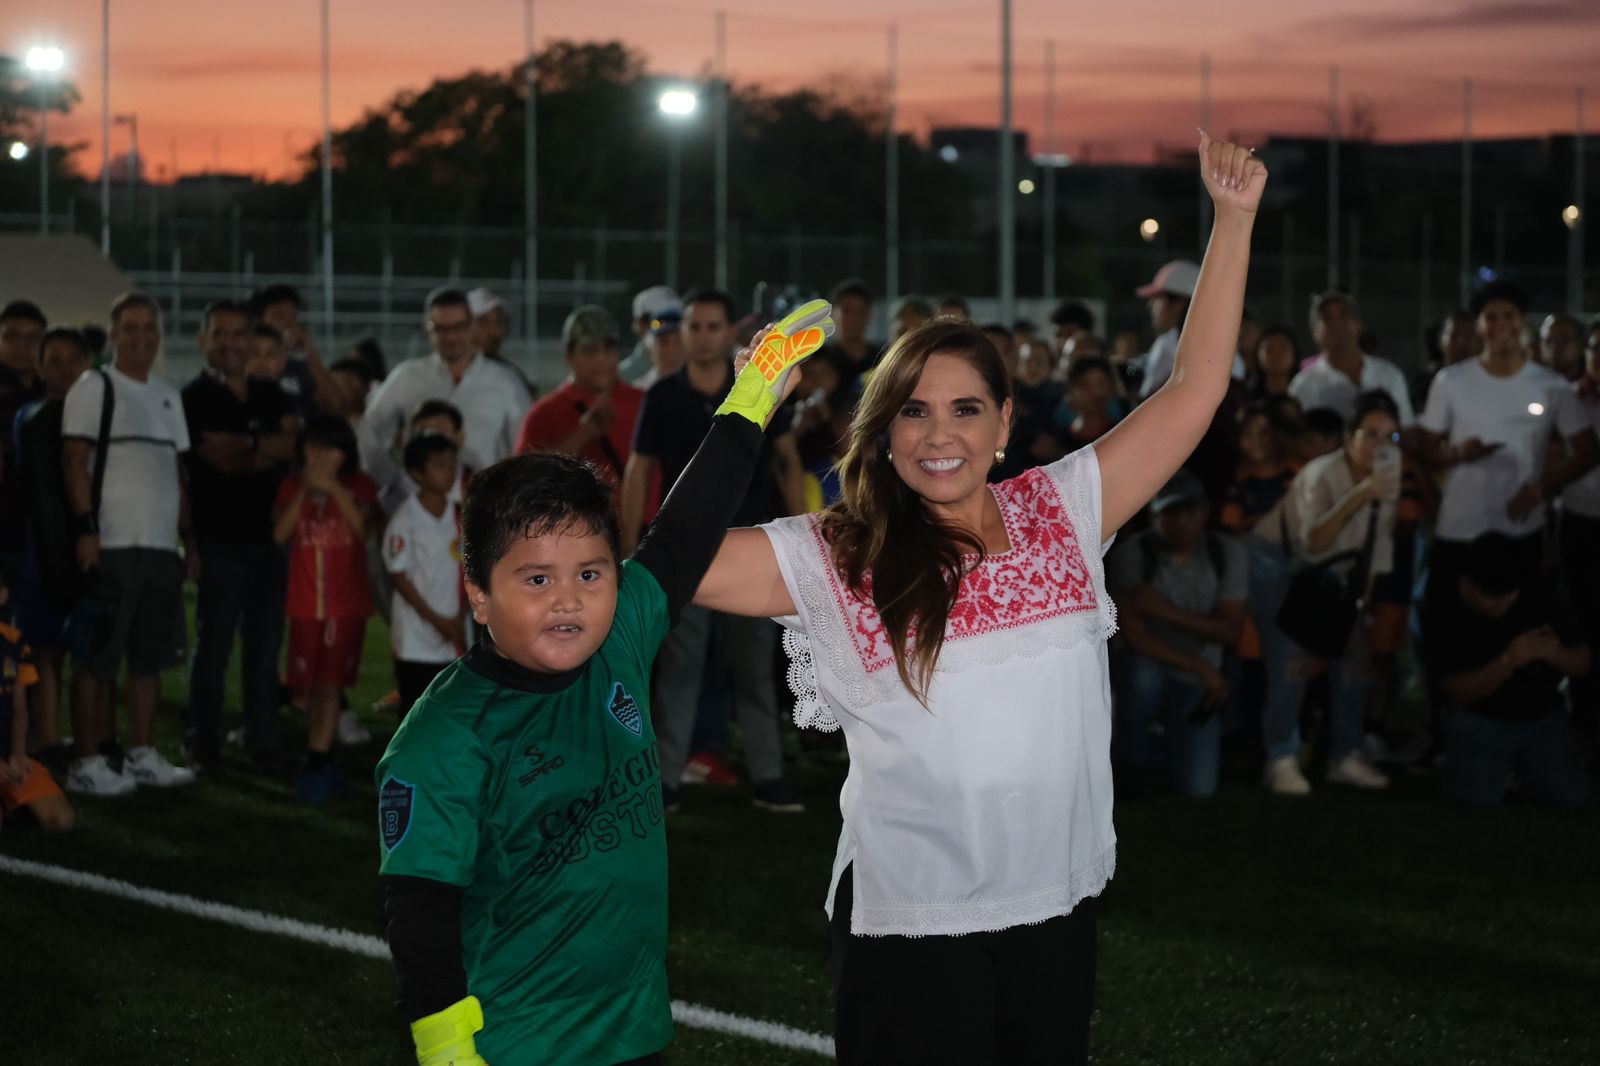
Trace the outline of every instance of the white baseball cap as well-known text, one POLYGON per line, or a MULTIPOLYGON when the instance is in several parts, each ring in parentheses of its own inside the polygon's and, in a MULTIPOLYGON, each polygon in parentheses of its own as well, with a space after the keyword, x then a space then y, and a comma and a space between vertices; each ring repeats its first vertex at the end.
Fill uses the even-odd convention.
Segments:
POLYGON ((505 311, 510 311, 505 301, 497 296, 487 287, 479 287, 468 292, 467 297, 470 312, 473 317, 478 317, 497 309, 505 311))
POLYGON ((1200 267, 1191 260, 1175 260, 1167 263, 1160 268, 1150 283, 1135 290, 1138 296, 1148 298, 1163 293, 1192 298, 1199 277, 1200 267))
POLYGON ((661 284, 641 291, 635 296, 632 306, 633 319, 654 318, 668 312, 681 313, 682 305, 678 292, 661 284))

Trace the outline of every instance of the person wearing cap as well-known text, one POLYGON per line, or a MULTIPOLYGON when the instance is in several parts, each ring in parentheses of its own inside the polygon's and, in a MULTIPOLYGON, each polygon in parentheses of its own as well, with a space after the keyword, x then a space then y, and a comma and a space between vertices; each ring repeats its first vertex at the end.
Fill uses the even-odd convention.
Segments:
POLYGON ((1460 608, 1442 618, 1428 662, 1450 707, 1444 787, 1447 796, 1469 806, 1495 806, 1503 801, 1514 776, 1520 791, 1534 799, 1559 807, 1579 807, 1588 795, 1588 781, 1560 690, 1564 680, 1585 677, 1592 671, 1591 652, 1563 591, 1537 579, 1508 535, 1489 532, 1471 542, 1456 576, 1460 608))
POLYGON ((1136 290, 1137 295, 1147 300, 1151 320, 1158 337, 1143 359, 1144 373, 1140 391, 1140 398, 1148 397, 1165 384, 1172 374, 1180 335, 1199 276, 1199 266, 1190 260, 1176 260, 1163 265, 1149 283, 1136 290))
POLYGON ((1113 675, 1119 680, 1114 760, 1135 791, 1152 763, 1165 762, 1171 786, 1182 795, 1205 798, 1216 791, 1220 769, 1221 721, 1219 713, 1231 691, 1222 670, 1224 653, 1236 645, 1243 630, 1248 588, 1248 563, 1242 544, 1233 537, 1207 531, 1211 504, 1202 483, 1190 471, 1180 469, 1151 501, 1152 527, 1125 539, 1110 556, 1106 582, 1118 603, 1121 638, 1113 659, 1113 675), (1151 730, 1160 725, 1164 751, 1157 751, 1151 730))
POLYGON ((652 322, 669 313, 682 315, 683 306, 678 294, 674 289, 664 285, 654 285, 638 292, 632 301, 632 329, 636 339, 633 349, 621 362, 619 373, 623 380, 636 381, 650 371, 653 363, 647 342, 652 322))
POLYGON ((518 432, 530 403, 530 393, 519 371, 505 363, 482 357, 471 340, 473 319, 467 295, 459 289, 446 287, 434 290, 426 301, 424 322, 432 353, 400 363, 372 394, 358 434, 363 468, 383 488, 407 477, 395 458, 411 416, 425 400, 447 400, 462 413, 466 433, 460 461, 478 471, 513 453, 518 432))
POLYGON ((503 347, 510 325, 509 307, 506 302, 486 287, 479 287, 467 292, 469 310, 473 316, 471 339, 480 354, 487 358, 516 371, 534 395, 534 391, 525 373, 503 353, 503 347))
POLYGON ((645 348, 650 358, 651 366, 647 372, 631 381, 632 386, 646 392, 660 377, 678 370, 685 362, 681 331, 682 317, 680 313, 668 310, 651 319, 644 341, 645 348))
POLYGON ((621 481, 631 452, 632 439, 644 393, 619 378, 619 332, 611 315, 600 306, 590 305, 573 310, 563 325, 563 345, 570 374, 562 385, 532 406, 522 424, 515 450, 520 454, 543 450, 573 455, 593 463, 610 483, 619 502, 621 481))
POLYGON ((1414 420, 1409 387, 1404 373, 1390 361, 1363 353, 1360 342, 1363 323, 1358 305, 1348 293, 1337 289, 1329 289, 1314 296, 1311 303, 1310 328, 1319 353, 1309 360, 1290 383, 1289 394, 1306 410, 1330 408, 1349 421, 1359 394, 1375 390, 1386 392, 1395 403, 1402 429, 1411 426, 1414 420))

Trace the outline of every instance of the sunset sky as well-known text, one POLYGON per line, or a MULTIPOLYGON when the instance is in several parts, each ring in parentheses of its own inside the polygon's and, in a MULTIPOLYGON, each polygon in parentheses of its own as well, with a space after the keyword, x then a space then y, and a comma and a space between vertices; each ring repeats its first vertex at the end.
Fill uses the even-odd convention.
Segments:
MULTIPOLYGON (((1460 136, 1462 78, 1474 78, 1475 132, 1486 137, 1572 130, 1575 88, 1587 84, 1591 127, 1600 126, 1600 0, 1354 0, 1338 5, 1248 0, 1127 0, 1115 5, 1049 0, 1015 0, 1016 117, 1043 149, 1044 41, 1055 41, 1057 150, 1093 158, 1147 159, 1155 144, 1187 143, 1200 114, 1200 55, 1212 56, 1212 131, 1258 140, 1269 132, 1326 132, 1329 64, 1340 64, 1344 106, 1357 97, 1372 109, 1382 139, 1460 136)), ((318 0, 218 3, 214 0, 112 0, 111 110, 137 113, 147 166, 185 173, 217 168, 279 177, 295 167, 295 156, 317 137, 320 118, 318 0)), ((923 135, 932 124, 998 123, 999 3, 992 0, 728 0, 728 63, 733 80, 779 88, 831 84, 874 90, 883 83, 886 26, 899 25, 900 128, 923 135)), ((332 0, 333 119, 342 125, 399 90, 475 68, 502 68, 518 60, 523 41, 522 0, 332 0)), ((537 38, 622 39, 645 53, 655 73, 693 75, 712 60, 715 0, 537 0, 537 38)), ((61 45, 84 100, 68 120, 52 123, 52 135, 86 143, 85 168, 97 172, 100 156, 101 0, 4 0, 0 5, 0 50, 18 54, 31 42, 61 45)), ((126 130, 113 133, 113 152, 126 152, 126 130)))

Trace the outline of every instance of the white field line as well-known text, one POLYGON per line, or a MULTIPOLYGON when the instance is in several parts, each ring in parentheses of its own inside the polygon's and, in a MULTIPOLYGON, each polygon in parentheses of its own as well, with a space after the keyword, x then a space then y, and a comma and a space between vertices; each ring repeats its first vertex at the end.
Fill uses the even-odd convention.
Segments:
MULTIPOLYGON (((274 934, 385 961, 390 958, 388 944, 379 937, 295 920, 261 912, 136 885, 125 881, 73 869, 0 855, 0 871, 118 898, 259 933, 274 934)), ((833 1038, 764 1020, 745 1017, 686 1002, 674 1000, 671 1007, 677 1024, 736 1036, 784 1048, 811 1052, 830 1058, 834 1057, 833 1038)))

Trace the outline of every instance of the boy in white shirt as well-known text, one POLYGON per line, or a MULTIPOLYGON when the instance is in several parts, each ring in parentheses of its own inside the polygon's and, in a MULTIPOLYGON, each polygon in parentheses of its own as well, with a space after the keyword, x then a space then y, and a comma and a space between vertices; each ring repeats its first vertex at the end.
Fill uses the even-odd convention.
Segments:
POLYGON ((409 439, 402 456, 407 475, 415 482, 416 490, 396 511, 389 524, 383 545, 384 564, 393 584, 390 625, 400 712, 403 718, 439 672, 465 650, 465 640, 457 505, 451 494, 457 480, 458 446, 451 438, 435 433, 420 433, 409 439))

